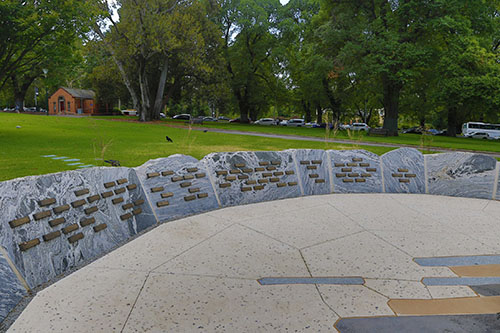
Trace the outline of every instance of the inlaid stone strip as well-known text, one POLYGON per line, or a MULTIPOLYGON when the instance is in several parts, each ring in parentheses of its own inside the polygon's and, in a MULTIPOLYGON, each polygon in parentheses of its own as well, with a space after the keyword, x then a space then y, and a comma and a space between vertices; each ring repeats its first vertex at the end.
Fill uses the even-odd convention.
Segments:
POLYGON ((260 164, 258 165, 263 166, 268 166, 270 163, 267 161, 262 161, 258 163, 260 164))
POLYGON ((197 172, 200 170, 196 167, 191 167, 193 168, 187 168, 187 171, 190 172, 197 172))
POLYGON ((244 183, 247 185, 253 185, 257 184, 257 181, 255 180, 249 180, 244 183))
POLYGON ((279 188, 284 187, 288 184, 284 183, 278 183, 277 186, 279 188))
POLYGON ((113 196, 113 192, 111 191, 107 191, 109 192, 105 192, 100 195, 102 196, 100 197, 105 198, 113 196))
POLYGON ((158 172, 150 172, 152 173, 147 173, 147 178, 149 178, 147 179, 156 177, 160 176, 160 173, 158 172))
POLYGON ((325 183, 325 179, 315 179, 315 183, 325 183))
POLYGON ((493 313, 498 313, 498 304, 500 304, 500 296, 482 297, 475 297, 450 298, 438 299, 391 299, 388 303, 389 307, 396 313, 402 315, 438 315, 445 314, 449 315, 456 314, 470 314, 493 313))
POLYGON ((122 188, 117 189, 113 192, 115 192, 115 194, 120 194, 125 192, 125 188, 124 187, 122 188))
POLYGON ((51 227, 55 227, 65 222, 66 221, 64 217, 60 217, 62 218, 59 218, 51 220, 48 222, 51 227))
POLYGON ((252 188, 255 190, 260 190, 264 189, 264 185, 257 185, 252 188))
POLYGON ((151 187, 151 192, 153 193, 160 192, 164 191, 164 187, 153 187, 152 189, 151 187))
MULTIPOLYGON (((56 199, 54 198, 46 198, 48 199, 44 199, 38 202, 39 206, 44 207, 44 206, 48 206, 53 204, 56 203, 56 199)), ((78 192, 77 190, 75 193, 77 196, 76 192, 78 192)))
POLYGON ((82 206, 86 204, 86 201, 83 199, 79 200, 78 200, 71 203, 71 205, 74 209, 75 208, 82 206))
POLYGON ((259 179, 258 182, 260 184, 268 183, 270 181, 267 179, 259 179))
POLYGON ((133 190, 137 188, 137 185, 135 184, 130 184, 126 186, 128 190, 133 190))
POLYGON ((49 210, 45 211, 44 211, 36 213, 33 216, 36 221, 37 219, 37 221, 47 217, 51 216, 51 211, 49 210))
POLYGON ((181 189, 182 188, 185 188, 190 186, 193 184, 190 182, 184 182, 180 184, 181 189))
POLYGON ((368 173, 363 173, 362 172, 361 177, 366 177, 364 178, 368 177, 372 177, 372 175, 368 173))
POLYGON ((500 284, 496 284, 492 285, 472 286, 469 287, 475 292, 480 295, 483 296, 500 296, 500 284))
POLYGON ((343 285, 364 285, 364 279, 360 277, 267 277, 256 280, 262 285, 273 285, 296 284, 320 284, 343 285))
POLYGON ((270 172, 265 172, 261 174, 263 175, 261 176, 266 177, 272 177, 272 173, 270 172))
POLYGON ((74 194, 77 196, 81 196, 87 194, 91 193, 90 192, 89 189, 84 189, 80 190, 74 191, 74 194))
POLYGON ((128 213, 121 215, 120 218, 123 222, 124 221, 133 217, 133 214, 131 213, 128 213))
POLYGON ((20 250, 24 252, 25 251, 40 244, 40 240, 37 238, 26 242, 20 243, 19 246, 20 250))
POLYGON ((104 187, 107 188, 108 188, 112 187, 116 185, 114 181, 110 182, 104 183, 104 187))
POLYGON ((96 233, 106 229, 107 227, 108 226, 104 223, 102 224, 100 224, 94 227, 93 228, 94 232, 96 232, 96 233))
POLYGON ((250 191, 253 189, 250 187, 241 187, 241 192, 245 192, 250 191))
POLYGON ((241 170, 235 169, 234 170, 230 170, 230 174, 237 174, 241 173, 241 170))
POLYGON ((183 179, 186 180, 191 180, 195 178, 194 175, 187 174, 183 176, 183 179))
POLYGON ((98 195, 93 195, 88 197, 87 196, 87 201, 90 203, 100 200, 100 196, 98 195))
POLYGON ((359 173, 349 173, 348 176, 351 177, 359 177, 359 173))
POLYGON ((399 179, 399 182, 402 183, 410 183, 410 180, 408 179, 399 179))
POLYGON ((356 163, 347 163, 347 166, 350 167, 355 167, 359 165, 356 163))
POLYGON ((276 176, 283 176, 284 174, 284 172, 280 171, 276 172, 274 172, 273 175, 276 176))
POLYGON ((185 179, 181 176, 173 176, 175 177, 171 177, 171 181, 174 182, 180 181, 185 179))
POLYGON ((51 232, 47 234, 42 237, 45 242, 52 240, 61 236, 61 232, 59 230, 57 231, 51 232))
POLYGON ((195 174, 195 177, 198 178, 202 178, 206 177, 206 174, 204 173, 199 173, 195 174))
POLYGON ((227 188, 231 186, 231 183, 222 183, 218 185, 220 186, 218 187, 223 188, 227 188))
POLYGON ((299 183, 296 182, 288 182, 288 186, 295 186, 299 183))
POLYGON ((220 171, 216 171, 216 174, 219 176, 223 175, 227 175, 229 173, 225 170, 218 170, 220 171))
POLYGON ((170 170, 165 171, 161 172, 162 176, 169 176, 174 174, 174 171, 170 170))
POLYGON ((353 183, 354 181, 354 179, 345 178, 344 180, 343 178, 343 182, 346 183, 353 183))
POLYGON ((269 180, 272 184, 273 183, 279 182, 280 179, 277 177, 272 177, 274 178, 269 178, 269 180))
POLYGON ((250 168, 246 168, 241 170, 245 173, 252 173, 253 171, 254 170, 250 168))
POLYGON ((415 178, 416 176, 416 174, 405 174, 404 176, 407 178, 415 178))
POLYGON ((169 205, 169 201, 167 200, 163 201, 161 201, 157 202, 157 207, 162 207, 167 206, 169 205))
POLYGON ((301 165, 306 165, 310 164, 310 161, 305 160, 303 160, 301 161, 300 162, 301 165))
POLYGON ((206 198, 208 197, 208 193, 201 193, 197 194, 197 197, 201 199, 202 198, 206 198))
POLYGON ((246 165, 243 163, 237 163, 233 165, 237 168, 244 168, 246 165))
POLYGON ((168 198, 173 196, 174 195, 173 192, 165 192, 167 193, 162 193, 161 196, 163 198, 168 198))
POLYGON ((79 233, 74 235, 73 235, 69 237, 68 238, 69 243, 74 243, 84 238, 84 234, 83 233, 79 233))
POLYGON ((274 166, 269 166, 266 168, 268 171, 272 171, 276 170, 276 167, 274 166))
POLYGON ((112 201, 112 203, 116 205, 117 204, 121 203, 125 200, 121 197, 117 198, 114 198, 112 201))
POLYGON ((261 167, 257 167, 253 170, 255 170, 255 172, 260 172, 265 171, 265 168, 261 167))
POLYGON ((399 178, 399 177, 403 177, 403 175, 398 173, 392 173, 392 177, 399 178))
POLYGON ((368 167, 371 165, 368 163, 359 163, 359 166, 362 167, 368 167))
POLYGON ((367 168, 366 171, 369 172, 375 172, 378 170, 375 168, 367 168))
POLYGON ((79 229, 79 225, 77 223, 73 223, 75 224, 72 224, 62 229, 63 233, 66 234, 67 234, 76 230, 79 229))
POLYGON ((334 163, 334 166, 337 167, 345 167, 345 163, 334 163))
POLYGON ((92 206, 94 207, 91 207, 84 209, 85 214, 88 215, 89 215, 97 211, 98 211, 98 207, 96 206, 92 206))
POLYGON ((233 181, 237 179, 237 177, 235 176, 226 176, 225 179, 227 181, 233 181))
POLYGON ((422 279, 422 284, 429 286, 473 286, 495 284, 500 284, 500 277, 428 277, 422 279))
POLYGON ((352 159, 353 162, 360 162, 364 159, 362 158, 360 158, 354 157, 352 159))
POLYGON ((186 196, 185 195, 184 200, 188 202, 189 201, 195 200, 196 198, 196 196, 194 195, 189 195, 191 196, 186 196))
POLYGON ((500 255, 484 255, 480 256, 463 256, 441 257, 415 258, 414 261, 421 266, 437 267, 442 266, 464 266, 483 265, 487 265, 500 264, 500 255))
POLYGON ((308 167, 307 165, 307 170, 316 170, 317 168, 317 166, 315 165, 309 165, 308 167))
POLYGON ((398 168, 398 172, 405 173, 409 171, 408 169, 404 168, 398 168))
POLYGON ((96 219, 93 217, 89 218, 85 218, 80 221, 80 223, 81 227, 85 227, 92 224, 96 222, 96 219))
POLYGON ((130 202, 130 203, 123 205, 122 208, 124 210, 130 209, 130 208, 134 207, 134 204, 130 202))
POLYGON ((124 184, 128 182, 128 179, 127 178, 124 178, 117 180, 117 184, 120 185, 124 184))
POLYGON ((277 160, 274 160, 270 162, 272 163, 270 164, 275 165, 281 165, 281 161, 277 160))
POLYGON ((362 183, 366 182, 366 179, 362 178, 356 178, 355 181, 357 183, 362 183))
POLYGON ((238 179, 242 180, 249 179, 249 176, 247 175, 238 175, 238 179))
POLYGON ((500 264, 495 264, 493 265, 483 265, 463 266, 459 266, 449 267, 453 272, 459 276, 476 277, 500 276, 500 264))
POLYGON ((341 172, 352 172, 352 168, 341 168, 341 172))
POLYGON ((137 215, 142 213, 142 208, 137 208, 133 210, 132 213, 133 215, 137 215))
POLYGON ((322 164, 322 160, 312 160, 312 164, 322 164))
POLYGON ((29 216, 25 216, 27 217, 24 217, 10 221, 9 224, 11 228, 15 228, 20 226, 22 225, 30 222, 30 220, 29 216))
POLYGON ((200 188, 191 188, 187 190, 189 191, 187 192, 191 193, 195 193, 200 191, 200 188))
POLYGON ((319 174, 309 174, 309 178, 319 178, 319 174))
POLYGON ((345 177, 348 175, 345 173, 336 173, 336 177, 339 178, 345 177))

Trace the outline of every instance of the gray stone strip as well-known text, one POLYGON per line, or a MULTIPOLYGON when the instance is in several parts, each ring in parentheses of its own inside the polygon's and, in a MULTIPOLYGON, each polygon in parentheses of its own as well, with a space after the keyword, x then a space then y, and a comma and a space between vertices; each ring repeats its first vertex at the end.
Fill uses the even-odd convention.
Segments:
POLYGON ((222 206, 221 201, 218 194, 216 186, 216 182, 214 178, 214 169, 213 171, 209 164, 205 164, 207 169, 207 176, 212 187, 213 192, 215 196, 218 206, 220 209, 222 206))
POLYGON ((302 181, 302 177, 300 177, 300 170, 298 164, 298 162, 296 156, 296 150, 292 151, 292 157, 294 162, 295 174, 296 174, 298 179, 298 183, 301 195, 304 196, 304 187, 302 181))
POLYGON ((484 255, 482 256, 465 256, 443 257, 415 258, 414 260, 418 265, 423 266, 445 266, 449 267, 452 266, 464 266, 483 265, 500 264, 500 255, 484 255))
POLYGON ((382 158, 380 158, 379 161, 379 166, 381 173, 382 190, 382 193, 386 193, 385 184, 384 170, 382 158))
POLYGON ((297 284, 321 284, 344 285, 364 285, 364 279, 360 277, 267 277, 265 278, 258 279, 258 282, 262 285, 274 285, 297 284))
POLYGON ((424 177, 425 193, 428 194, 429 194, 429 179, 428 172, 427 157, 428 156, 424 155, 424 177))
POLYGON ((13 273, 15 274, 19 281, 26 290, 28 292, 32 291, 31 290, 24 278, 20 273, 19 271, 10 258, 6 250, 1 246, 0 247, 0 256, 4 256, 3 257, 9 265, 13 273))
POLYGON ((493 188, 492 199, 495 200, 497 195, 498 188, 498 184, 500 171, 500 163, 498 162, 496 163, 495 176, 493 186, 493 188))
POLYGON ((476 286, 496 284, 500 284, 500 277, 454 277, 450 278, 442 277, 444 278, 434 277, 430 277, 426 278, 423 278, 422 281, 423 284, 429 286, 476 286))
POLYGON ((330 151, 326 151, 327 163, 327 168, 330 181, 330 193, 334 193, 335 188, 334 186, 333 169, 332 162, 331 162, 333 158, 331 154, 333 153, 330 151))
POLYGON ((474 290, 477 293, 482 296, 500 296, 500 284, 490 284, 490 285, 470 286, 470 288, 474 290))
POLYGON ((143 182, 134 169, 132 169, 137 178, 139 185, 143 192, 144 193, 146 194, 145 196, 147 203, 151 209, 152 212, 156 220, 156 224, 160 224, 160 220, 156 213, 156 211, 154 208, 153 204, 150 199, 150 197, 151 196, 147 195, 148 192, 147 189, 144 185, 143 182))

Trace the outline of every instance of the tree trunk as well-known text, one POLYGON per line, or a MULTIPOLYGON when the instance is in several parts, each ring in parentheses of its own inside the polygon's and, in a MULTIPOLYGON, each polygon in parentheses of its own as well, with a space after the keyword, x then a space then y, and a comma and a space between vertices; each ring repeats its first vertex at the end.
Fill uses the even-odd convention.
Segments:
POLYGON ((140 111, 139 121, 148 121, 152 119, 151 116, 149 89, 146 70, 145 61, 140 61, 139 70, 139 83, 141 96, 140 103, 140 108, 139 113, 140 111))
POLYGON ((16 74, 12 74, 11 78, 13 89, 15 104, 15 108, 17 112, 23 111, 24 103, 26 94, 28 89, 34 81, 35 77, 31 76, 26 77, 22 77, 20 82, 16 74))
POLYGON ((307 102, 303 100, 301 100, 301 102, 303 109, 305 113, 305 121, 306 123, 311 122, 312 119, 311 112, 310 104, 307 102))
POLYGON ((385 76, 382 78, 383 92, 383 101, 385 113, 384 118, 383 128, 388 130, 388 135, 393 136, 398 136, 398 113, 400 92, 402 88, 400 82, 394 82, 385 76))
POLYGON ((155 102, 153 110, 153 119, 160 119, 159 115, 162 109, 163 105, 163 98, 168 69, 168 62, 167 58, 165 58, 160 77, 156 94, 155 102))
POLYGON ((457 133, 457 108, 455 107, 448 107, 448 121, 447 132, 447 136, 455 137, 457 133))
POLYGON ((317 117, 317 123, 319 124, 323 123, 322 114, 323 116, 323 111, 322 111, 320 103, 318 103, 316 107, 317 117))
POLYGON ((335 97, 329 86, 328 81, 325 77, 322 82, 323 84, 324 91, 329 101, 331 109, 332 109, 334 118, 333 120, 334 124, 340 120, 340 112, 341 114, 340 105, 340 101, 336 98, 335 97))
POLYGON ((238 101, 238 103, 240 114, 240 122, 243 123, 248 123, 249 121, 248 117, 249 111, 249 104, 247 94, 242 94, 240 90, 238 89, 236 90, 235 91, 235 95, 238 101))

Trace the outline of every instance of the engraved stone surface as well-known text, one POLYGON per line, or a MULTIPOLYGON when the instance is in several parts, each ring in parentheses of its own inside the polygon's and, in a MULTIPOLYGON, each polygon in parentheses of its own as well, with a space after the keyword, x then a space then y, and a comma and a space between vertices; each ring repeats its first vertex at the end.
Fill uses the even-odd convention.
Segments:
MULTIPOLYGON (((0 217, 0 245, 4 248, 30 287, 35 287, 50 280, 60 274, 108 251, 125 241, 131 236, 155 224, 156 220, 150 207, 146 204, 140 206, 144 212, 122 223, 119 216, 123 213, 121 205, 113 205, 111 200, 117 197, 112 191, 111 196, 89 204, 86 198, 106 192, 104 183, 116 183, 117 180, 126 178, 131 183, 139 184, 139 181, 133 169, 116 167, 114 168, 92 168, 46 175, 21 178, 0 183, 0 206, 2 210, 0 217), (62 236, 45 241, 43 235, 50 235, 80 221, 84 218, 88 218, 83 210, 97 206, 98 210, 92 214, 97 223, 107 223, 107 229, 96 234, 91 226, 84 226, 66 236, 62 236), (26 216, 32 216, 40 211, 39 198, 56 198, 54 206, 47 207, 53 215, 37 221, 21 225, 13 229, 8 225, 10 221, 26 216), (71 244, 67 237, 78 231, 85 237, 71 244), (36 239, 40 243, 21 252, 20 245, 36 239), (88 195, 78 197, 74 192, 83 189, 89 189, 88 195), (71 203, 83 200, 81 207, 73 208, 71 203), (69 209, 60 209, 57 214, 51 208, 64 207, 69 209)), ((141 187, 137 189, 120 194, 127 203, 146 197, 141 187)))
POLYGON ((427 166, 428 188, 430 194, 491 199, 493 194, 494 181, 495 177, 496 159, 490 156, 468 153, 455 152, 457 153, 452 153, 434 154, 425 156, 427 166))
MULTIPOLYGON (((288 170, 296 171, 295 165, 291 151, 284 151, 282 152, 239 152, 217 153, 210 154, 204 157, 201 161, 209 170, 213 170, 210 175, 214 180, 217 193, 223 207, 294 197, 300 196, 302 194, 299 186, 278 187, 276 183, 270 183, 267 177, 272 177, 273 173, 266 169, 269 165, 276 169, 275 172, 284 172, 288 170), (243 168, 237 168, 236 165, 244 165, 244 169, 254 169, 247 173, 250 179, 238 179, 228 182, 226 178, 225 174, 235 170, 243 172, 243 168), (258 185, 252 187, 251 191, 247 190, 248 185, 257 183, 258 185), (244 186, 245 190, 241 191, 244 186)), ((298 182, 298 177, 295 175, 284 175, 279 177, 281 183, 291 183, 298 182)))
POLYGON ((209 178, 205 177, 196 178, 195 173, 204 173, 208 175, 210 173, 203 164, 193 157, 178 154, 163 158, 151 160, 140 166, 135 169, 144 187, 148 189, 162 187, 163 191, 155 192, 149 190, 147 194, 151 203, 160 222, 163 222, 216 209, 218 208, 218 203, 209 178), (190 188, 199 188, 201 192, 210 194, 205 198, 197 198, 191 201, 186 201, 183 197, 190 196, 190 188), (172 175, 147 178, 147 173, 162 172, 166 170, 172 171, 172 175), (168 206, 166 203, 165 198, 168 198, 168 206))
POLYGON ((382 193, 382 176, 380 168, 380 160, 379 156, 371 152, 364 150, 330 150, 328 152, 331 159, 331 163, 333 171, 334 193, 382 193), (345 166, 349 166, 347 169, 345 166))
POLYGON ((27 293, 26 289, 22 285, 6 260, 0 252, 0 323, 4 320, 6 316, 18 303, 27 293))
POLYGON ((291 150, 295 160, 299 162, 297 166, 298 170, 298 175, 301 179, 304 195, 314 195, 331 193, 331 186, 328 165, 328 155, 326 151, 322 150, 305 149, 303 150, 291 150), (319 182, 315 181, 317 180, 322 180, 319 182))
POLYGON ((425 193, 424 157, 417 149, 409 148, 400 148, 384 154, 380 157, 382 162, 384 176, 385 192, 390 193, 425 193), (416 175, 409 178, 404 176, 407 174, 416 175))

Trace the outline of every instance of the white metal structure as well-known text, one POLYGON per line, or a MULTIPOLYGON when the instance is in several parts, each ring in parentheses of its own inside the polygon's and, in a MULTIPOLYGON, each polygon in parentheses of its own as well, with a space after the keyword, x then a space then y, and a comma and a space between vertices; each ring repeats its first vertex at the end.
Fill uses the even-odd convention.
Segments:
POLYGON ((469 122, 462 125, 462 135, 466 137, 474 137, 476 133, 487 133, 489 139, 500 139, 500 124, 493 124, 478 122, 469 122))

